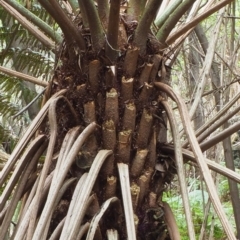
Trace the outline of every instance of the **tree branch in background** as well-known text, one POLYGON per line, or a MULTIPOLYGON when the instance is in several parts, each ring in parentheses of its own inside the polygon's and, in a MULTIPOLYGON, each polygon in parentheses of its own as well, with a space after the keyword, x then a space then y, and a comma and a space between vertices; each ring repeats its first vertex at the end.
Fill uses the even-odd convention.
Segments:
POLYGON ((214 30, 212 34, 211 35, 211 41, 208 48, 205 59, 203 65, 202 69, 199 75, 200 77, 200 81, 197 87, 196 94, 195 92, 195 97, 189 112, 190 118, 192 119, 194 115, 200 100, 201 100, 202 96, 211 68, 215 51, 216 44, 218 40, 218 36, 220 31, 220 27, 222 22, 222 16, 224 9, 221 9, 221 11, 219 15, 218 20, 215 26, 214 25, 214 30))
POLYGON ((24 7, 16 1, 12 0, 5 0, 5 2, 12 6, 12 7, 34 24, 38 27, 50 37, 55 41, 60 44, 62 41, 62 37, 47 24, 26 8, 24 7))
POLYGON ((150 27, 156 16, 158 10, 162 2, 161 0, 150 0, 147 5, 143 13, 143 15, 139 22, 139 23, 136 29, 133 41, 137 48, 138 47, 140 49, 140 53, 144 53, 146 48, 146 44, 150 28, 150 27))
POLYGON ((118 40, 119 24, 120 10, 120 6, 121 0, 114 0, 116 1, 111 1, 110 11, 108 25, 107 35, 106 48, 105 46, 106 52, 106 56, 113 62, 115 62, 118 56, 118 49, 117 51, 118 45, 118 40))
POLYGON ((210 125, 208 129, 204 132, 197 138, 199 143, 203 141, 205 139, 215 130, 229 120, 229 119, 240 111, 240 105, 238 105, 234 110, 224 115, 221 119, 217 120, 214 124, 210 125))
POLYGON ((19 13, 19 12, 9 5, 9 4, 2 0, 0 0, 0 4, 3 8, 7 10, 8 13, 10 14, 18 21, 30 32, 44 45, 48 47, 50 49, 54 49, 55 47, 55 43, 42 32, 34 25, 28 20, 20 14, 19 13))
POLYGON ((201 147, 202 151, 206 151, 207 150, 218 143, 222 141, 226 138, 230 136, 234 133, 240 130, 240 122, 238 122, 225 129, 210 139, 200 144, 200 149, 201 147))
POLYGON ((179 20, 183 15, 190 7, 196 0, 187 0, 183 2, 177 7, 177 8, 167 19, 159 30, 156 36, 159 41, 165 46, 167 46, 165 43, 166 40, 172 30, 175 26, 179 20))
POLYGON ((78 0, 80 6, 82 6, 84 10, 83 10, 86 14, 90 29, 92 39, 93 49, 97 52, 101 50, 104 46, 105 40, 104 31, 100 21, 100 19, 97 12, 95 4, 93 0, 78 0))
POLYGON ((21 73, 4 67, 0 66, 0 71, 8 75, 19 78, 19 79, 23 79, 24 80, 38 85, 41 86, 45 87, 48 86, 48 82, 43 81, 38 79, 38 78, 33 77, 26 74, 21 73))
POLYGON ((205 141, 206 142, 201 143, 200 146, 203 152, 204 151, 205 151, 212 147, 218 143, 222 141, 226 138, 230 136, 234 133, 240 130, 240 122, 238 122, 234 124, 220 132, 210 139, 205 141))

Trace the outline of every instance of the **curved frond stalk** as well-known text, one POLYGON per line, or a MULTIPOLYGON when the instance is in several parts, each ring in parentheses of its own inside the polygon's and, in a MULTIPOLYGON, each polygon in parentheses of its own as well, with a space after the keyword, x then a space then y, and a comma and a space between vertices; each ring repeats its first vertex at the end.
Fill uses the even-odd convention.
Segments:
MULTIPOLYGON (((24 214, 21 219, 21 220, 14 233, 14 235, 13 239, 15 240, 19 239, 23 239, 26 233, 29 223, 31 216, 31 212, 34 211, 35 205, 37 202, 36 196, 34 195, 34 196, 31 200, 31 201, 29 200, 30 205, 25 205, 24 208, 23 212, 24 214)), ((40 201, 40 206, 45 200, 52 180, 53 174, 55 172, 51 172, 46 179, 44 185, 43 191, 41 192, 40 201)), ((36 182, 37 184, 39 179, 39 177, 36 182)), ((37 189, 37 185, 36 183, 36 187, 37 189)), ((33 191, 34 193, 35 194, 35 191, 33 191)))
POLYGON ((62 232, 62 234, 60 238, 60 240, 66 239, 66 235, 68 240, 73 240, 77 238, 79 228, 81 225, 82 220, 84 216, 84 210, 88 201, 89 196, 92 190, 92 188, 95 182, 99 172, 102 165, 106 159, 108 157, 112 154, 112 150, 100 150, 96 157, 95 158, 91 167, 88 174, 81 192, 78 198, 78 201, 74 209, 74 216, 72 216, 72 221, 70 221, 69 225, 65 232, 62 232))
MULTIPOLYGON (((33 141, 32 141, 27 150, 21 158, 17 167, 14 171, 12 175, 2 193, 0 199, 0 212, 3 209, 6 202, 9 197, 11 192, 15 186, 22 173, 23 169, 26 168, 27 165, 30 160, 29 158, 32 157, 32 156, 36 150, 37 149, 40 147, 43 142, 45 138, 45 136, 44 135, 40 135, 40 136, 33 141)), ((4 238, 5 237, 1 238, 4 239, 4 238)))
POLYGON ((138 21, 141 17, 143 11, 145 7, 147 1, 145 0, 130 0, 128 4, 127 13, 129 20, 136 20, 138 21))
POLYGON ((67 155, 66 159, 62 164, 60 170, 60 171, 54 173, 53 181, 52 181, 47 200, 37 225, 36 229, 34 233, 33 239, 41 239, 41 234, 44 230, 45 226, 45 218, 51 214, 52 209, 54 201, 53 200, 56 196, 57 193, 61 187, 64 180, 68 172, 74 161, 77 154, 78 154, 79 150, 84 143, 88 136, 94 131, 96 127, 96 123, 90 123, 79 136, 76 140, 71 148, 71 149, 67 155))
POLYGON ((177 103, 180 114, 184 128, 185 131, 196 159, 202 174, 206 185, 208 190, 209 195, 213 204, 215 210, 221 222, 223 227, 226 234, 229 239, 235 240, 236 238, 230 224, 229 223, 226 215, 223 209, 217 192, 210 172, 202 152, 195 136, 193 128, 191 127, 191 123, 189 114, 186 106, 182 99, 167 85, 159 82, 154 84, 158 89, 163 91, 165 92, 177 103))
POLYGON ((82 36, 71 20, 68 17, 62 9, 59 4, 59 3, 54 0, 50 1, 51 2, 44 0, 39 0, 40 3, 56 21, 59 25, 63 32, 67 42, 70 44, 76 42, 78 46, 81 50, 85 50, 86 46, 85 47, 85 42, 82 36))
POLYGON ((65 222, 66 217, 64 217, 55 229, 51 236, 50 236, 49 240, 58 240, 60 236, 63 226, 65 222))
MULTIPOLYGON (((240 174, 237 173, 228 168, 225 167, 213 161, 206 158, 205 159, 205 160, 209 168, 214 171, 237 182, 238 183, 240 183, 240 174)), ((196 162, 195 156, 194 156, 193 152, 190 151, 186 149, 182 149, 182 152, 185 159, 190 160, 193 162, 196 162)), ((174 153, 174 148, 171 146, 164 146, 161 150, 166 153, 174 153)))
MULTIPOLYGON (((76 178, 71 178, 69 179, 68 179, 64 182, 62 187, 60 189, 54 201, 54 205, 52 211, 52 213, 57 206, 61 199, 63 195, 66 191, 76 180, 76 178)), ((42 239, 47 239, 48 229, 49 231, 49 226, 51 222, 52 218, 52 216, 48 217, 50 218, 46 218, 47 223, 43 233, 42 234, 42 239)), ((32 221, 30 221, 28 230, 27 239, 27 240, 31 240, 32 238, 35 227, 36 226, 32 224, 32 221)))
POLYGON ((36 84, 40 86, 47 87, 48 85, 48 83, 44 81, 40 80, 39 79, 23 73, 12 70, 5 67, 0 66, 0 71, 8 75, 16 77, 20 79, 22 79, 29 82, 36 84))
POLYGON ((78 136, 80 131, 80 127, 78 126, 69 130, 67 134, 66 134, 62 144, 58 158, 57 164, 55 170, 58 172, 63 165, 65 160, 71 149, 75 141, 78 136))
POLYGON ((41 19, 20 4, 16 1, 12 0, 7 0, 4 2, 6 2, 19 12, 21 14, 33 23, 38 27, 50 37, 59 44, 63 41, 62 37, 53 29, 41 19))
POLYGON ((167 6, 167 7, 162 14, 158 17, 157 18, 155 21, 156 26, 160 29, 171 14, 172 13, 173 13, 176 8, 184 1, 182 0, 175 0, 174 2, 167 6))
POLYGON ((44 163, 43 168, 41 172, 38 185, 35 196, 36 196, 36 201, 34 211, 31 212, 31 220, 30 227, 32 227, 32 230, 28 231, 27 235, 28 239, 32 239, 33 231, 37 217, 37 213, 39 208, 40 198, 41 193, 44 186, 44 183, 46 178, 49 171, 50 163, 51 163, 55 145, 57 136, 57 122, 56 109, 57 103, 61 97, 61 96, 53 100, 49 107, 48 113, 49 117, 50 133, 50 138, 44 163))
POLYGON ((220 132, 210 139, 205 141, 206 142, 201 143, 200 146, 203 152, 207 150, 218 143, 222 141, 228 137, 229 137, 234 133, 240 130, 240 122, 238 122, 220 132))
POLYGON ((120 183, 121 187, 122 197, 124 209, 125 218, 126 224, 127 234, 127 238, 132 240, 136 240, 136 234, 135 225, 133 208, 132 204, 132 200, 131 195, 129 174, 128 165, 123 163, 118 163, 118 170, 120 179, 120 183))
MULTIPOLYGON (((15 168, 13 173, 11 177, 3 191, 0 198, 0 211, 2 211, 6 202, 10 195, 17 182, 21 175, 23 170, 26 166, 30 160, 30 156, 29 155, 33 154, 36 150, 42 143, 44 139, 44 137, 45 136, 41 135, 32 142, 29 146, 27 150, 21 158, 18 164, 17 168, 15 168)), ((4 232, 2 229, 1 232, 4 232)), ((4 238, 3 236, 2 240, 4 238)))
POLYGON ((92 39, 93 49, 97 52, 98 52, 103 48, 105 41, 104 31, 100 21, 100 19, 97 12, 94 1, 92 0, 79 0, 79 6, 81 1, 81 6, 83 6, 85 12, 87 17, 90 29, 92 39))
MULTIPOLYGON (((168 116, 168 119, 170 124, 173 137, 173 139, 175 151, 174 150, 175 156, 175 161, 177 168, 178 177, 180 185, 180 188, 182 196, 185 214, 187 224, 188 232, 188 236, 190 240, 194 240, 196 239, 192 216, 191 211, 187 188, 186 178, 183 161, 181 143, 180 138, 179 131, 177 128, 178 125, 175 117, 172 110, 169 105, 165 100, 161 101, 161 102, 165 109, 168 116)), ((179 234, 178 238, 180 239, 180 234, 178 233, 179 234)))
POLYGON ((119 202, 120 205, 119 199, 117 197, 113 197, 105 201, 101 207, 100 211, 94 216, 90 224, 89 230, 87 235, 86 239, 91 240, 93 240, 98 226, 100 221, 102 217, 106 211, 110 206, 110 204, 115 202, 119 202))
POLYGON ((90 224, 91 223, 87 222, 85 224, 80 227, 77 239, 79 240, 80 239, 81 240, 82 238, 87 232, 90 226, 90 224))
POLYGON ((98 2, 98 14, 101 22, 104 27, 104 29, 107 29, 109 16, 109 5, 108 0, 100 0, 96 1, 98 2))
MULTIPOLYGON (((34 145, 32 144, 28 147, 31 148, 27 152, 22 159, 26 159, 27 161, 26 166, 22 165, 20 165, 24 167, 24 170, 18 169, 20 170, 20 174, 23 172, 19 180, 14 177, 16 177, 15 172, 12 176, 16 182, 14 183, 18 183, 11 200, 10 201, 7 211, 3 220, 3 223, 0 229, 0 235, 1 239, 4 239, 6 234, 9 229, 14 212, 19 201, 23 194, 24 189, 26 185, 28 179, 34 167, 36 167, 38 159, 45 150, 47 146, 46 136, 41 135, 37 138, 34 145), (45 142, 41 141, 45 140, 45 142), (41 144, 40 146, 38 145, 41 144)), ((23 164, 23 162, 19 162, 19 164, 23 164)), ((8 181, 10 182, 12 178, 8 181)))
POLYGON ((162 2, 162 0, 150 0, 147 5, 140 20, 135 32, 133 41, 136 46, 136 47, 140 49, 140 53, 144 53, 146 49, 146 44, 151 25, 155 18, 158 10, 162 2))
POLYGON ((0 0, 0 5, 10 14, 16 19, 30 32, 41 42, 50 49, 53 50, 55 47, 55 42, 54 42, 43 33, 34 25, 28 20, 24 17, 17 11, 7 3, 5 2, 6 1, 0 0))
POLYGON ((168 203, 167 202, 163 202, 164 218, 168 228, 169 234, 171 238, 171 239, 175 240, 179 240, 181 239, 180 235, 176 222, 174 215, 168 203))
POLYGON ((196 0, 186 0, 182 2, 170 16, 169 15, 167 19, 164 23, 159 30, 156 36, 159 41, 164 45, 165 45, 166 40, 172 30, 176 25, 179 20, 184 14, 193 4, 196 0))
POLYGON ((107 35, 107 39, 105 48, 106 50, 106 56, 113 62, 115 62, 119 54, 117 49, 118 47, 118 38, 120 14, 120 8, 121 0, 120 0, 111 1, 111 3, 109 17, 107 35))
POLYGON ((64 89, 52 96, 40 111, 36 117, 34 119, 24 135, 18 143, 18 144, 15 148, 4 168, 0 173, 0 186, 1 188, 4 182, 5 182, 6 178, 12 169, 23 150, 26 146, 42 122, 45 117, 50 104, 56 97, 60 96, 66 92, 66 90, 64 89))
POLYGON ((88 173, 86 173, 82 175, 77 184, 74 191, 71 201, 68 211, 63 228, 63 230, 62 232, 64 233, 68 227, 70 223, 72 215, 73 215, 75 208, 76 205, 78 201, 78 197, 80 193, 81 192, 87 177, 88 173))
POLYGON ((192 20, 188 23, 183 26, 179 29, 173 34, 169 36, 166 40, 166 44, 169 45, 173 44, 177 39, 183 35, 183 34, 192 29, 199 23, 206 18, 217 11, 233 1, 234 0, 224 0, 216 4, 209 9, 205 11, 203 11, 203 13, 197 16, 192 20))

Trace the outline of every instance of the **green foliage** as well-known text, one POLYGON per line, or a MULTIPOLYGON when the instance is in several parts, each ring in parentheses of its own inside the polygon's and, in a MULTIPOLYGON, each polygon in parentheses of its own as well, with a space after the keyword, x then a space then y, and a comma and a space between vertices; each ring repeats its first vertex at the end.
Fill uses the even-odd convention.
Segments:
MULTIPOLYGON (((197 239, 199 237, 204 217, 205 206, 208 200, 208 195, 207 191, 199 189, 200 181, 189 177, 189 184, 193 190, 189 193, 189 197, 194 225, 197 239)), ((183 206, 182 199, 179 192, 176 190, 172 190, 164 194, 163 200, 169 203, 175 216, 180 233, 183 240, 189 240, 187 229, 186 221, 183 206)), ((227 216, 230 218, 229 220, 234 227, 234 222, 233 211, 231 202, 229 198, 229 189, 228 182, 224 177, 224 181, 220 180, 218 190, 219 188, 219 193, 221 197, 223 206, 227 216)), ((213 224, 213 234, 215 240, 219 239, 225 239, 225 234, 223 230, 220 221, 216 218, 215 220, 215 213, 212 207, 211 208, 208 217, 206 229, 206 236, 208 236, 211 230, 213 224)))
MULTIPOLYGON (((46 48, 20 24, 9 15, 5 10, 0 7, 0 65, 22 72, 26 73, 35 77, 41 77, 42 79, 49 80, 54 64, 55 55, 46 48)), ((6 151, 11 152, 19 137, 29 123, 30 119, 26 112, 15 118, 12 117, 17 113, 37 95, 37 92, 33 89, 29 88, 19 79, 2 74, 0 74, 0 143, 6 151)), ((50 25, 57 29, 55 22, 41 6, 39 3, 33 2, 30 7, 32 12, 50 25)), ((24 0, 19 2, 24 4, 24 0)))

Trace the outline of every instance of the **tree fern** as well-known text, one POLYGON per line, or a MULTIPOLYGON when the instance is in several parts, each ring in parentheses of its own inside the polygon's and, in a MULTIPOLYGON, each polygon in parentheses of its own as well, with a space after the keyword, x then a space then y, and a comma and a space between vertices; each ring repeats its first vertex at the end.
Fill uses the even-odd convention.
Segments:
MULTIPOLYGON (((177 119, 169 104, 168 96, 175 102, 180 115, 186 136, 206 185, 211 200, 228 238, 236 239, 224 212, 208 167, 197 140, 191 125, 189 114, 183 100, 169 85, 172 65, 178 54, 183 39, 196 23, 196 16, 200 1, 192 6, 193 1, 184 1, 161 25, 156 37, 151 28, 159 7, 167 6, 166 1, 151 0, 135 2, 117 1, 109 3, 105 1, 79 0, 80 15, 76 8, 76 1, 70 1, 70 5, 64 1, 53 1, 38 0, 51 16, 49 23, 55 28, 57 23, 63 32, 64 38, 63 43, 54 49, 50 47, 50 55, 45 55, 50 43, 39 39, 39 32, 31 35, 36 39, 28 38, 29 33, 19 26, 17 34, 23 37, 20 48, 11 56, 17 61, 9 61, 9 65, 30 71, 40 77, 53 55, 57 53, 52 78, 45 92, 42 108, 33 120, 11 155, 0 175, 0 187, 7 182, 0 199, 1 223, 0 238, 6 237, 9 233, 12 218, 19 201, 23 204, 19 219, 11 237, 16 240, 25 238, 34 240, 41 239, 101 239, 113 232, 115 236, 119 234, 120 239, 181 239, 171 208, 162 198, 166 185, 170 184, 175 174, 179 175, 180 187, 188 230, 189 239, 195 239, 195 231, 192 221, 192 215, 189 203, 185 172, 183 168, 183 157, 177 119), (188 21, 184 26, 186 31, 178 38, 178 27, 185 18, 180 18, 192 9, 194 13, 191 17, 195 23, 188 21), (170 123, 173 142, 167 143, 167 119, 170 123), (163 154, 170 145, 175 154, 163 154), (29 67, 26 59, 31 59, 33 64, 29 67), (29 49, 25 44, 31 44, 29 49), (37 44, 37 39, 42 43, 37 44), (8 182, 8 177, 13 172, 8 182)), ((222 7, 232 1, 221 1, 222 7)), ((211 11, 204 9, 207 17, 211 11)), ((218 4, 211 9, 220 9, 218 4)), ((29 24, 28 17, 25 23, 29 24)))

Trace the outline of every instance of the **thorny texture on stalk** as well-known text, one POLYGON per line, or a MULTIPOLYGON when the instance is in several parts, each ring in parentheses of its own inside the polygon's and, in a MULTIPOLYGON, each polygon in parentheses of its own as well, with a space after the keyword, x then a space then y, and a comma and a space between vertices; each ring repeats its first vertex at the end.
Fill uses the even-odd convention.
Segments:
MULTIPOLYGON (((182 165, 175 162, 174 158, 162 154, 160 146, 166 141, 166 124, 163 117, 162 96, 167 96, 155 87, 156 82, 167 82, 171 70, 164 65, 168 56, 164 56, 164 49, 149 29, 162 1, 156 0, 147 1, 141 0, 139 7, 136 0, 130 1, 130 7, 135 5, 136 9, 126 11, 125 1, 117 1, 108 8, 107 1, 78 0, 82 14, 75 16, 73 22, 62 9, 59 2, 55 0, 50 1, 38 0, 56 21, 62 29, 65 39, 58 52, 58 62, 52 82, 48 86, 45 95, 47 101, 11 156, 0 175, 0 182, 2 186, 30 140, 34 143, 34 134, 46 136, 50 139, 44 164, 40 158, 36 167, 30 172, 32 166, 26 166, 26 161, 19 161, 14 172, 20 169, 19 174, 13 174, 1 200, 1 219, 8 219, 1 227, 0 232, 3 237, 9 228, 12 212, 8 206, 6 200, 15 187, 18 200, 27 193, 22 201, 23 209, 20 214, 20 219, 13 231, 13 239, 23 239, 25 235, 30 239, 36 240, 54 238, 74 240, 87 237, 102 239, 111 234, 122 239, 159 239, 180 238, 173 214, 168 204, 161 201, 167 183, 171 182, 174 176, 182 165), (25 174, 20 176, 21 170, 25 168, 30 177, 38 175, 37 180, 27 190, 20 184, 27 181, 25 174), (114 15, 117 22, 111 22, 114 15), (61 200, 59 193, 64 191, 61 200), (140 20, 136 14, 142 14, 140 20), (111 30, 119 26, 118 31, 111 30), (16 181, 21 178, 19 186, 16 181), (29 222, 32 216, 35 221, 29 222), (115 14, 120 8, 120 14, 115 14), (45 117, 48 110, 49 116, 45 117)), ((184 12, 190 4, 187 0, 173 20, 177 21, 180 12, 184 12)), ((224 222, 229 239, 234 239, 224 222)), ((179 141, 175 147, 179 150, 179 141)), ((44 140, 38 144, 46 144, 44 140)), ((35 153, 34 160, 39 156, 35 153)), ((15 207, 17 202, 13 200, 15 207)), ((239 180, 237 176, 232 177, 239 180)), ((182 161, 180 157, 177 161, 182 161)))

